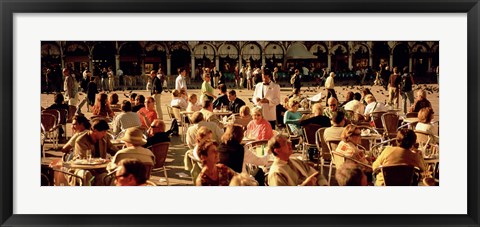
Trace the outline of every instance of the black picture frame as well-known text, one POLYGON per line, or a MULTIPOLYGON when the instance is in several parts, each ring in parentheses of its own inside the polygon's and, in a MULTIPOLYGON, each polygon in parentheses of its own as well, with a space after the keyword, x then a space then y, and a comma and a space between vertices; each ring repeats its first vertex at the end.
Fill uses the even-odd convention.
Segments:
POLYGON ((69 225, 82 226, 117 226, 121 225, 142 226, 216 226, 220 225, 241 226, 264 226, 268 225, 295 226, 315 225, 334 226, 370 226, 374 225, 385 226, 393 225, 404 226, 479 226, 478 191, 479 173, 478 138, 479 82, 479 16, 480 8, 478 0, 416 0, 404 1, 386 0, 382 1, 364 0, 341 0, 337 1, 321 0, 264 0, 258 1, 236 0, 231 1, 207 0, 183 0, 179 1, 165 0, 145 0, 141 1, 127 0, 97 0, 85 1, 49 0, 0 0, 1 16, 1 31, 0 50, 2 50, 0 65, 1 72, 0 81, 2 101, 0 115, 1 122, 0 133, 0 163, 1 172, 0 183, 0 226, 65 226, 69 225), (27 215, 13 214, 13 133, 13 89, 13 17, 15 13, 81 13, 79 12, 102 13, 156 13, 160 12, 181 13, 268 13, 276 12, 287 13, 445 13, 467 13, 468 39, 468 148, 468 214, 464 215, 277 215, 82 215, 27 215))

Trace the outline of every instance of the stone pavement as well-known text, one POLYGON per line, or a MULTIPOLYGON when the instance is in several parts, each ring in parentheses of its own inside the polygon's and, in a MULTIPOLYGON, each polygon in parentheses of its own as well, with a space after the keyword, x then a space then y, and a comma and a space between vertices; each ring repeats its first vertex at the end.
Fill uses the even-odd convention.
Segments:
MULTIPOLYGON (((170 150, 166 162, 168 176, 170 185, 182 186, 193 185, 189 172, 185 170, 183 161, 184 155, 188 148, 182 140, 180 136, 172 136, 170 150)), ((428 89, 427 96, 432 104, 435 114, 435 120, 439 120, 439 103, 438 84, 414 85, 414 88, 420 87, 428 89)), ((360 86, 342 85, 342 83, 337 83, 336 92, 341 102, 343 102, 348 91, 360 92, 362 87, 360 86)), ((387 100, 387 92, 380 86, 362 86, 370 89, 379 102, 384 102, 387 100)), ((237 97, 245 101, 249 107, 253 107, 253 105, 249 100, 253 94, 253 90, 239 89, 235 89, 237 92, 237 97)), ((146 98, 151 94, 145 90, 124 91, 123 90, 114 91, 119 95, 120 103, 128 97, 131 92, 144 95, 146 98)), ((326 93, 325 88, 303 87, 301 92, 305 95, 310 97, 321 92, 323 97, 326 93)), ((53 103, 54 94, 41 94, 41 106, 46 108, 53 103)), ((163 173, 154 173, 151 179, 158 185, 167 185, 163 177, 163 173)), ((291 93, 291 89, 286 82, 281 84, 281 100, 291 93)), ((172 97, 171 93, 162 93, 161 101, 163 105, 169 105, 172 97)), ((61 156, 61 152, 53 150, 51 144, 46 144, 47 155, 52 156, 61 156)), ((188 93, 192 93, 200 94, 200 83, 196 83, 188 86, 196 89, 189 89, 188 93)), ((171 123, 170 118, 167 114, 165 106, 162 110, 167 130, 171 123)), ((88 119, 92 114, 88 112, 86 106, 83 106, 82 111, 88 119)), ((67 124, 67 135, 71 135, 71 124, 67 124)), ((86 96, 82 92, 79 97, 82 99, 86 96)), ((328 168, 324 171, 324 175, 328 175, 328 168)), ((321 104, 325 105, 325 99, 323 99, 321 104)), ((294 154, 299 156, 299 153, 294 154)), ((63 142, 60 147, 65 143, 63 142)), ((337 182, 331 182, 334 184, 337 182)))

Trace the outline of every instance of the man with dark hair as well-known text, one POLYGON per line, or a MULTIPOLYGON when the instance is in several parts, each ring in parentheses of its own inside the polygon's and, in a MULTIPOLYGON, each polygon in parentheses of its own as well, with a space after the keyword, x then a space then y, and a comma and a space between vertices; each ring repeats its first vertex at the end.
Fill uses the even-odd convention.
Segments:
POLYGON ((270 70, 266 68, 263 70, 262 77, 262 82, 255 85, 255 90, 253 95, 252 100, 254 104, 262 109, 262 113, 265 120, 269 121, 269 122, 274 130, 275 128, 277 115, 276 117, 276 107, 280 102, 280 85, 276 84, 271 81, 271 77, 272 75, 270 70))
POLYGON ((203 115, 204 116, 204 120, 208 122, 213 122, 217 124, 221 128, 223 128, 223 124, 221 123, 219 119, 213 112, 213 104, 211 100, 205 99, 203 102, 202 108, 200 111, 203 115))
POLYGON ((179 90, 183 90, 187 91, 186 78, 186 69, 184 68, 180 68, 179 71, 179 76, 177 76, 175 83, 175 89, 181 91, 179 90))
POLYGON ((331 120, 332 126, 324 130, 324 136, 325 140, 336 140, 340 141, 341 139, 341 135, 344 129, 345 122, 346 122, 345 118, 345 114, 342 112, 335 112, 332 116, 331 120))
POLYGON ((229 100, 228 106, 228 110, 232 111, 234 113, 239 113, 240 108, 245 105, 246 105, 244 101, 238 98, 237 98, 235 90, 230 90, 228 93, 228 102, 229 100))
POLYGON ((132 112, 138 112, 141 108, 145 107, 145 97, 143 95, 139 95, 135 97, 135 106, 132 107, 132 112))
POLYGON ((76 142, 78 138, 88 132, 91 126, 90 122, 89 121, 85 116, 81 115, 77 115, 73 117, 72 122, 72 128, 73 134, 69 141, 64 145, 61 151, 64 153, 68 153, 75 145, 76 142))
POLYGON ((146 186, 147 176, 147 169, 145 165, 140 161, 136 159, 124 159, 118 163, 118 167, 115 176, 115 180, 116 186, 146 186))
POLYGON ((221 84, 217 86, 220 93, 214 101, 213 104, 213 108, 219 110, 223 107, 227 107, 229 103, 228 97, 227 94, 227 88, 225 84, 221 84))
POLYGON ((365 107, 361 101, 361 95, 359 92, 355 92, 357 93, 354 93, 354 99, 345 104, 343 108, 346 110, 350 110, 356 113, 363 114, 365 110, 365 107))
POLYGON ((103 119, 96 119, 92 121, 91 129, 86 133, 80 136, 75 143, 75 147, 74 152, 75 152, 75 156, 86 160, 87 155, 87 151, 90 150, 92 157, 98 158, 98 157, 106 159, 109 152, 112 156, 119 149, 111 143, 109 136, 107 134, 109 127, 108 123, 103 119))
POLYGON ((351 161, 346 161, 344 164, 337 168, 335 175, 335 179, 336 179, 339 186, 367 186, 368 184, 367 176, 364 174, 360 166, 357 164, 351 161))
POLYGON ((113 123, 113 132, 115 135, 119 133, 121 131, 131 127, 138 127, 142 125, 141 121, 138 115, 132 111, 131 103, 129 101, 125 100, 122 103, 121 107, 122 113, 121 113, 114 118, 113 123))
POLYGON ((162 84, 164 83, 160 77, 162 75, 158 74, 155 70, 152 70, 150 74, 152 82, 151 92, 151 96, 154 97, 155 103, 155 109, 157 114, 157 118, 161 120, 163 120, 163 115, 161 105, 161 94, 163 90, 162 84))
POLYGON ((283 135, 276 135, 269 140, 266 151, 271 153, 275 156, 274 161, 268 173, 268 182, 269 186, 312 186, 327 185, 327 182, 323 176, 317 171, 309 165, 298 159, 290 157, 293 152, 291 142, 289 142, 287 137, 283 135))

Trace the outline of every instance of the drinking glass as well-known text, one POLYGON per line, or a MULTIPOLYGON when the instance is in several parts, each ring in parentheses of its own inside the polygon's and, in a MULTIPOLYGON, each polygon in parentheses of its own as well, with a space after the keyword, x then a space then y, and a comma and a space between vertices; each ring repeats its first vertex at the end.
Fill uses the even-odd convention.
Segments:
POLYGON ((87 161, 90 163, 92 158, 92 153, 90 149, 87 149, 86 152, 87 161))

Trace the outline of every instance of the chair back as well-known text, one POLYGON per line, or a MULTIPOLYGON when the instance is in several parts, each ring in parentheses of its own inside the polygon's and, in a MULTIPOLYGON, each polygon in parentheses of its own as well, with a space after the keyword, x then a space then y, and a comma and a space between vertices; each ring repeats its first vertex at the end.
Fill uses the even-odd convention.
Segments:
POLYGON ((178 122, 182 122, 182 118, 180 112, 181 112, 180 108, 171 107, 172 109, 173 116, 178 122))
POLYGON ((42 126, 46 133, 47 132, 48 132, 54 129, 55 129, 56 126, 58 122, 56 116, 50 113, 45 112, 42 112, 41 117, 41 128, 42 126))
POLYGON ((371 113, 371 120, 373 121, 374 125, 374 127, 378 129, 382 129, 383 131, 383 124, 381 118, 381 116, 388 112, 382 111, 376 111, 371 113))
MULTIPOLYGON (((420 169, 416 166, 404 164, 399 164, 395 165, 381 166, 377 168, 382 172, 384 178, 385 186, 418 186, 418 182, 420 177, 420 169)), ((374 171, 378 173, 378 170, 374 171)))
POLYGON ((166 105, 168 116, 170 117, 170 121, 171 120, 175 119, 175 116, 173 112, 173 108, 171 106, 167 105, 166 105))
POLYGON ((73 105, 69 105, 67 120, 67 123, 72 123, 72 121, 77 109, 77 107, 73 105))
POLYGON ((399 119, 399 116, 395 113, 389 112, 387 113, 386 113, 381 116, 381 120, 384 127, 385 133, 386 134, 388 138, 394 138, 396 137, 399 119))
POLYGON ((164 167, 165 161, 166 160, 169 147, 170 143, 168 142, 161 142, 163 143, 159 143, 152 145, 151 150, 152 152, 155 156, 155 163, 153 167, 154 168, 160 168, 164 167))
POLYGON ((42 113, 48 113, 53 115, 56 117, 57 123, 55 124, 61 124, 61 113, 56 109, 45 109, 47 110, 43 110, 42 113))
POLYGON ((302 127, 303 129, 305 141, 308 145, 315 145, 316 143, 316 132, 323 126, 316 124, 310 124, 302 127))
POLYGON ((331 155, 328 148, 327 144, 324 139, 324 132, 327 127, 323 127, 319 129, 318 129, 316 133, 316 141, 317 149, 322 152, 321 154, 324 160, 331 160, 331 155))
POLYGON ((410 112, 406 114, 406 118, 413 118, 416 117, 414 118, 418 117, 418 112, 410 112))
POLYGON ((326 146, 327 144, 328 150, 329 152, 331 157, 331 161, 337 166, 337 169, 342 163, 343 165, 343 161, 340 159, 336 159, 336 157, 334 153, 333 153, 336 149, 338 145, 340 142, 340 140, 325 140, 326 146))
POLYGON ((68 110, 64 109, 58 109, 58 110, 60 114, 60 124, 65 125, 67 122, 68 114, 69 116, 68 110))

